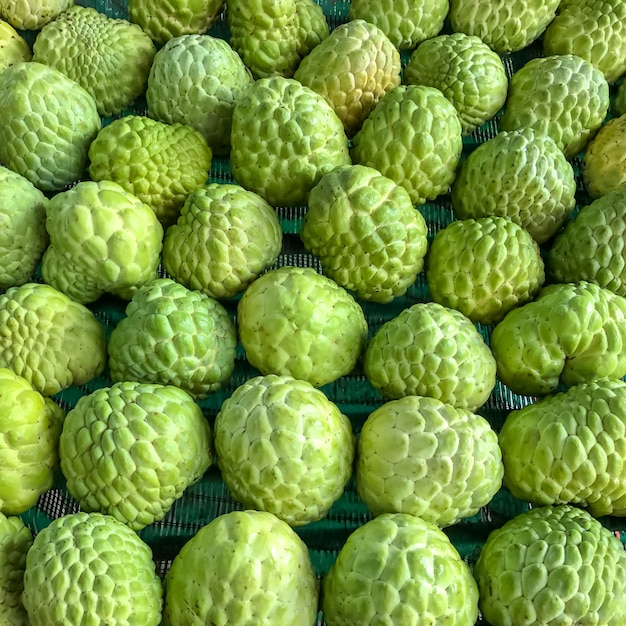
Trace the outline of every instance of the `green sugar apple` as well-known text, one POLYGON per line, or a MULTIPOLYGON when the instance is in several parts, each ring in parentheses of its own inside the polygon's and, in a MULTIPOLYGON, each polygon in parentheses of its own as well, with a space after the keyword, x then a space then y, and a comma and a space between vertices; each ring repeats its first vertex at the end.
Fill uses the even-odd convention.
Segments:
POLYGON ((463 134, 468 135, 475 129, 494 117, 505 103, 508 87, 508 79, 502 58, 478 37, 461 33, 451 33, 431 38, 421 43, 412 53, 404 69, 404 81, 408 84, 419 84, 438 88, 454 106, 461 120, 463 134))
POLYGON ((348 142, 341 120, 324 98, 295 79, 274 76, 257 80, 242 96, 234 106, 232 121, 231 148, 231 167, 235 180, 244 187, 259 194, 273 206, 304 203, 310 190, 323 175, 337 166, 351 164, 348 142))
POLYGON ((253 82, 252 75, 239 56, 226 40, 208 35, 189 34, 171 39, 157 52, 149 73, 146 95, 149 116, 164 123, 182 123, 193 127, 203 135, 214 155, 225 155, 229 152, 232 114, 235 103, 253 82))
POLYGON ((446 624, 450 626, 474 626, 478 616, 478 590, 470 569, 446 534, 435 525, 416 516, 404 513, 386 513, 368 521, 350 534, 323 581, 322 600, 325 621, 328 626, 362 626, 366 624, 401 624, 405 626, 429 626, 433 624, 446 624))
POLYGON ((348 136, 353 136, 359 129, 366 118, 384 94, 401 84, 401 68, 400 53, 383 31, 373 24, 360 19, 354 19, 338 26, 302 60, 294 74, 294 78, 320 95, 329 103, 342 122, 348 136))
POLYGON ((31 626, 107 626, 113 624, 122 624, 130 626, 158 626, 161 620, 162 598, 162 584, 157 574, 150 547, 140 539, 136 532, 111 516, 81 511, 64 515, 54 520, 37 534, 26 558, 23 600, 31 626))
POLYGON ((501 54, 522 50, 540 37, 555 16, 561 0, 493 0, 486 2, 479 0, 450 0, 449 20, 453 31, 478 36, 495 51, 501 54))
POLYGON ((497 363, 498 378, 515 393, 533 396, 543 396, 555 391, 559 383, 569 386, 604 378, 623 378, 626 374, 626 298, 593 283, 583 281, 576 283, 556 283, 545 286, 535 300, 510 311, 495 327, 491 336, 491 349, 497 363))
POLYGON ((169 278, 159 278, 137 289, 126 309, 126 314, 113 329, 108 340, 109 372, 113 382, 132 381, 177 386, 199 400, 220 388, 229 380, 234 369, 237 343, 235 325, 228 312, 219 302, 199 291, 191 290, 169 278))
POLYGON ((85 304, 96 300, 105 293, 112 293, 128 301, 139 287, 156 278, 162 246, 163 227, 150 207, 117 183, 107 180, 97 181, 82 181, 66 191, 57 193, 49 202, 45 227, 50 236, 50 243, 43 256, 41 269, 43 280, 78 302, 85 304))
POLYGON ((445 20, 449 10, 449 0, 351 0, 348 15, 350 20, 362 19, 380 28, 394 45, 401 51, 414 49, 420 42, 438 35, 443 28, 445 20))
POLYGON ((358 133, 354 136, 351 156, 354 163, 373 167, 400 185, 406 188, 413 204, 423 204, 447 192, 455 177, 463 146, 461 121, 454 106, 439 89, 421 85, 399 85, 383 96, 366 119, 358 133))
POLYGON ((55 402, 39 393, 28 381, 5 367, 0 367, 0 460, 2 467, 2 481, 0 481, 0 512, 9 515, 21 514, 36 504, 38 497, 52 487, 54 472, 58 464, 57 447, 64 417, 64 412, 55 402))
POLYGON ((615 97, 613 101, 613 109, 617 117, 626 114, 626 84, 623 82, 621 82, 615 93, 615 97))
POLYGON ((365 349, 363 364, 365 374, 370 383, 377 388, 386 400, 398 399, 412 395, 431 397, 460 409, 475 411, 486 402, 496 383, 496 363, 486 342, 469 318, 457 311, 435 302, 421 302, 409 306, 377 329, 365 349))
POLYGON ((251 511, 234 511, 220 515, 204 527, 185 544, 174 560, 165 580, 165 606, 163 616, 164 626, 177 626, 181 624, 212 624, 216 626, 310 626, 314 623, 318 606, 318 584, 308 547, 288 524, 269 512, 251 511))
POLYGON ((55 68, 33 61, 28 61, 12 65, 0 73, 0 162, 12 170, 22 175, 44 192, 56 192, 74 183, 84 176, 87 165, 89 145, 101 129, 101 119, 94 99, 84 88, 55 68))
POLYGON ((0 367, 9 369, 29 382, 35 390, 45 396, 51 396, 71 386, 84 384, 102 373, 106 360, 106 339, 104 327, 87 307, 73 300, 50 285, 30 282, 6 290, 0 297, 0 367))
POLYGON ((504 469, 497 434, 486 420, 478 414, 443 403, 433 398, 414 396, 388 401, 372 412, 363 424, 358 441, 356 471, 356 483, 358 494, 374 515, 385 513, 409 513, 441 527, 449 526, 475 514, 490 502, 501 486, 504 469))
POLYGON ((602 380, 594 382, 583 383, 508 413, 499 435, 505 470, 504 484, 514 496, 537 505, 565 504, 569 503, 585 507, 595 517, 607 515, 626 516, 626 383, 622 380, 602 380))
POLYGON ((283 266, 268 271, 257 279, 246 289, 237 305, 237 318, 239 337, 248 361, 263 374, 289 375, 309 382, 316 387, 330 383, 354 369, 367 340, 368 326, 363 310, 350 293, 329 278, 308 267, 283 266))
POLYGON ((104 513, 137 530, 162 519, 186 488, 200 480, 213 460, 210 426, 199 406, 188 393, 175 386, 126 381, 111 384, 80 397, 74 408, 68 411, 59 440, 60 465, 69 491, 84 511, 104 513))
POLYGON ((29 43, 7 22, 0 18, 0 72, 12 65, 20 62, 32 60, 32 53, 29 43))
POLYGON ((509 81, 508 95, 500 125, 501 129, 507 131, 530 127, 553 138, 566 157, 572 158, 584 149, 603 123, 609 108, 609 86, 601 71, 585 60, 573 54, 557 54, 549 56, 533 58, 516 71, 509 81))
POLYGON ((307 250, 319 258, 325 274, 347 289, 352 291, 361 299, 385 303, 405 294, 423 268, 427 247, 427 225, 423 216, 413 205, 406 189, 372 168, 360 165, 345 165, 336 168, 324 175, 309 194, 308 209, 303 219, 299 235, 307 250))
POLYGON ((32 532, 18 516, 6 516, 0 512, 0 606, 3 612, 3 623, 7 626, 31 626, 22 602, 23 580, 27 553, 33 542, 32 532))
POLYGON ((561 228, 576 205, 576 176, 572 166, 552 138, 531 128, 508 131, 502 131, 475 148, 461 164, 452 188, 451 199, 456 216, 460 219, 478 219, 490 216, 507 217, 528 231, 539 244, 545 243, 561 228))
POLYGON ((533 299, 542 287, 545 280, 544 263, 539 246, 529 232, 508 218, 494 216, 475 219, 456 220, 438 231, 432 240, 428 254, 426 277, 432 299, 445 306, 459 310, 474 322, 489 324, 498 323, 508 311, 533 299))
POLYGON ((169 275, 189 288, 198 290, 214 298, 231 298, 244 291, 249 284, 277 260, 282 247, 282 230, 278 216, 272 206, 259 195, 238 185, 226 183, 210 183, 191 193, 184 205, 176 224, 170 226, 165 233, 162 256, 163 264, 169 275))
POLYGON ((74 0, 0 0, 0 17, 10 23, 14 28, 22 30, 30 30, 35 31, 40 29, 48 23, 58 17, 66 10, 74 5, 74 0))
POLYGON ((215 449, 221 474, 233 498, 243 504, 244 508, 270 512, 291 526, 301 526, 325 518, 331 506, 340 498, 351 475, 355 449, 350 421, 326 395, 308 382, 290 377, 271 375, 253 377, 237 387, 230 397, 223 402, 215 420, 215 449))
POLYGON ((567 505, 538 507, 518 515, 491 533, 482 548, 473 571, 479 588, 479 605, 485 619, 494 626, 619 626, 624 623, 624 592, 626 576, 626 551, 618 538, 585 511, 567 505))
POLYGON ((168 124, 140 115, 128 115, 115 120, 100 131, 89 147, 88 155, 90 160, 89 173, 93 181, 114 181, 151 208, 165 228, 175 222, 188 195, 207 181, 212 161, 212 152, 203 135, 191 126, 178 123, 168 124))
POLYGON ((46 211, 48 204, 48 198, 26 178, 0 165, 0 290, 23 284, 32 277, 49 243, 49 238, 46 228, 46 211))
POLYGON ((621 296, 626 296, 626 186, 614 190, 584 206, 556 237, 547 254, 547 266, 549 274, 556 282, 576 282, 582 280, 595 283, 616 293, 621 296))

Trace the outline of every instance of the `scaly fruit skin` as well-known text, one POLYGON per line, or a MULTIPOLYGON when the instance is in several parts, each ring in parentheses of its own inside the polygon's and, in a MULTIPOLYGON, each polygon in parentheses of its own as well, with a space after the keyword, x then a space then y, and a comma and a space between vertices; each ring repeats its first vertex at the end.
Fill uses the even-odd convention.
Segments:
POLYGON ((317 93, 293 79, 276 76, 257 80, 243 95, 236 104, 233 112, 231 142, 231 168, 236 181, 244 187, 259 194, 273 206, 305 203, 310 190, 323 175, 337 166, 350 164, 348 141, 342 123, 330 105, 317 93))
POLYGON ((453 33, 438 36, 423 42, 413 51, 404 70, 404 81, 408 84, 420 84, 437 88, 449 99, 457 111, 461 120, 463 134, 468 135, 476 128, 494 117, 505 103, 508 87, 508 79, 502 59, 479 38, 461 33, 453 33))
POLYGON ((522 50, 538 38, 554 18, 561 0, 497 0, 486 3, 481 0, 451 0, 449 16, 453 32, 461 32, 479 37, 495 51, 501 54, 522 50))
POLYGON ((162 245, 163 227, 150 207, 116 183, 106 180, 98 182, 82 181, 66 191, 56 194, 48 204, 46 227, 50 237, 50 243, 43 256, 41 269, 43 280, 78 302, 85 304, 96 300, 105 293, 112 293, 128 301, 138 288, 156 278, 162 245))
POLYGON ((423 204, 428 200, 433 200, 448 190, 454 179, 461 156, 463 143, 461 121, 452 103, 436 88, 419 85, 400 85, 382 97, 354 137, 351 154, 353 162, 375 168, 398 184, 406 188, 413 204, 423 204))
POLYGON ((156 50, 154 43, 140 27, 125 20, 111 18, 95 9, 74 5, 42 28, 36 37, 33 47, 33 60, 55 68, 85 88, 95 100, 99 114, 103 116, 112 116, 131 106, 145 90, 150 69, 156 50))
POLYGON ((474 626, 478 616, 478 589, 470 570, 446 535, 435 525, 409 513, 381 514, 361 526, 349 536, 323 582, 322 600, 325 620, 328 626, 361 626, 365 624, 401 624, 405 626, 423 626, 438 623, 454 626, 474 626))
POLYGON ((340 25, 302 60, 294 74, 294 78, 320 95, 329 103, 343 124, 347 135, 352 136, 357 132, 366 118, 384 94, 401 84, 401 64, 399 51, 378 27, 363 20, 356 19, 340 25))
POLYGON ((101 373, 106 362, 106 339, 104 327, 90 310, 70 298, 50 285, 37 283, 26 283, 18 287, 9 288, 4 294, 0 294, 0 366, 10 369, 27 380, 35 389, 45 396, 51 396, 70 386, 84 384, 101 373))
POLYGON ((53 475, 58 463, 57 446, 64 416, 64 412, 51 400, 41 395, 27 380, 4 367, 0 367, 0 458, 3 467, 0 485, 0 512, 9 515, 21 514, 36 504, 38 497, 53 485, 53 475))
POLYGON ((595 283, 620 295, 626 297, 626 248, 625 244, 626 224, 626 186, 614 190, 582 207, 576 216, 555 239, 548 252, 547 261, 548 271, 555 282, 576 282, 582 280, 595 283))
POLYGON ((507 131, 529 127, 552 137, 568 159, 573 157, 583 150, 601 126, 609 109, 609 86, 601 71, 580 57, 570 54, 533 58, 514 73, 509 82, 509 89, 503 115, 500 121, 501 129, 507 131))
POLYGON ((49 237, 45 227, 48 198, 27 179, 7 168, 0 166, 0 289, 22 285, 32 277, 49 242, 49 237))
POLYGON ((300 236, 306 248, 320 259, 324 273, 345 288, 354 292, 361 299, 385 303, 405 294, 423 267, 428 244, 426 222, 419 211, 415 209, 406 190, 372 168, 360 165, 339 166, 322 177, 309 194, 307 211, 302 222, 300 236))
POLYGON ((437 232, 432 240, 427 259, 427 281, 432 299, 445 306, 459 310, 474 322, 493 324, 499 322, 508 311, 533 299, 543 285, 545 278, 544 264, 539 246, 528 232, 508 218, 494 216, 476 219, 456 220, 437 232))
POLYGON ((267 375, 252 378, 236 388, 232 395, 223 402, 215 420, 215 447, 219 468, 232 496, 247 509, 267 511, 292 526, 301 526, 325 518, 331 506, 340 498, 351 475, 355 449, 351 422, 325 394, 307 382, 287 376, 267 375))
POLYGON ((214 299, 198 291, 191 290, 169 278, 159 278, 139 288, 126 308, 126 316, 114 327, 108 340, 109 370, 113 382, 132 381, 177 386, 198 400, 223 387, 234 371, 237 340, 235 326, 225 308, 214 299))
POLYGON ((405 396, 414 395, 431 397, 460 409, 474 411, 485 403, 496 383, 496 364, 488 346, 472 322, 464 314, 434 302, 416 303, 405 309, 378 329, 366 347, 363 364, 366 377, 375 388, 387 399, 399 399, 405 396))
POLYGON ((498 376, 512 391, 523 395, 542 396, 553 392, 560 383, 569 386, 604 378, 622 378, 626 373, 626 355, 623 350, 626 340, 626 299, 595 284, 582 281, 578 283, 551 284, 543 288, 535 300, 510 311, 494 329, 491 338, 491 349, 497 363, 498 376))
POLYGON ((21 30, 39 30, 48 23, 54 20, 66 10, 74 5, 74 0, 0 0, 0 17, 7 21, 14 27, 21 30))
POLYGON ((432 398, 416 396, 407 396, 400 399, 387 402, 370 414, 363 425, 358 441, 356 473, 356 484, 359 495, 374 515, 397 512, 412 514, 441 527, 449 526, 477 513, 480 508, 488 504, 500 488, 504 471, 497 435, 486 420, 479 415, 463 409, 457 409, 432 398))
POLYGON ((89 173, 93 181, 109 180, 117 183, 151 208, 165 228, 175 222, 188 195, 206 182, 212 162, 212 152, 203 135, 193 127, 178 123, 168 124, 140 115, 128 115, 113 121, 99 132, 89 147, 88 155, 90 160, 89 173))
POLYGON ((411 50, 423 41, 436 36, 442 29, 449 10, 449 0, 437 0, 433 1, 423 0, 352 0, 349 9, 349 20, 362 19, 380 28, 394 45, 400 50, 411 50))
POLYGON ((239 337, 249 362, 263 374, 289 375, 309 382, 317 388, 353 371, 366 342, 368 329, 364 312, 352 295, 332 280, 310 268, 285 266, 267 271, 248 287, 239 301, 237 311, 239 337))
POLYGON ((26 558, 23 600, 32 626, 65 626, 123 624, 130 626, 158 626, 161 620, 162 586, 156 572, 151 550, 132 529, 109 515, 82 512, 67 514, 54 520, 37 534, 26 558))
POLYGON ((624 155, 626 148, 626 114, 622 116, 608 120, 600 129, 588 145, 583 160, 583 178, 587 191, 592 198, 598 198, 626 183, 626 159, 624 155))
POLYGON ((229 152, 232 114, 235 103, 253 82, 252 75, 239 56, 226 40, 208 35, 193 35, 189 34, 171 39, 156 54, 149 73, 146 95, 149 116, 165 123, 182 123, 193 127, 203 135, 214 154, 225 155, 229 152))
POLYGON ((538 507, 520 514, 492 532, 483 546, 473 571, 480 591, 480 608, 486 620, 494 626, 565 626, 620 626, 623 622, 624 581, 626 577, 626 553, 619 539, 583 510, 566 505, 538 507))
POLYGON ((609 515, 626 516, 626 479, 624 471, 626 464, 626 383, 622 380, 602 380, 596 382, 584 383, 509 413, 500 432, 499 438, 505 469, 504 484, 516 498, 538 505, 565 504, 570 503, 585 507, 595 517, 609 515))
POLYGON ((219 516, 205 526, 185 544, 174 560, 165 580, 166 597, 163 618, 165 626, 176 626, 183 623, 212 624, 216 626, 227 626, 235 623, 241 626, 310 626, 316 619, 318 600, 318 584, 307 546, 289 525, 270 513, 257 511, 234 511, 219 516))
POLYGON ((576 180, 574 169, 557 145, 555 141, 548 136, 531 128, 509 131, 502 131, 473 150, 461 165, 453 185, 451 197, 455 213, 459 219, 476 219, 491 216, 507 217, 528 231, 538 244, 545 243, 560 229, 575 206, 576 180))
POLYGON ((181 497, 185 489, 199 480, 211 464, 213 458, 210 427, 199 405, 183 390, 176 386, 123 381, 82 396, 66 416, 59 442, 60 466, 67 483, 67 489, 84 511, 108 514, 136 531, 163 518, 175 501, 181 497))
POLYGON ((278 258, 282 245, 282 230, 277 213, 262 197, 237 185, 230 184, 210 183, 191 193, 183 207, 176 223, 168 228, 165 235, 162 258, 164 267, 170 276, 191 289, 196 289, 214 298, 231 298, 240 293, 278 258))
POLYGON ((8 22, 0 19, 0 72, 10 66, 20 62, 32 60, 32 52, 28 43, 8 22))
POLYGON ((33 61, 28 61, 11 66, 0 73, 0 109, 4 113, 0 119, 0 162, 26 178, 41 190, 49 192, 58 191, 80 179, 85 173, 89 146, 101 128, 101 121, 94 99, 85 89, 58 70, 33 61))

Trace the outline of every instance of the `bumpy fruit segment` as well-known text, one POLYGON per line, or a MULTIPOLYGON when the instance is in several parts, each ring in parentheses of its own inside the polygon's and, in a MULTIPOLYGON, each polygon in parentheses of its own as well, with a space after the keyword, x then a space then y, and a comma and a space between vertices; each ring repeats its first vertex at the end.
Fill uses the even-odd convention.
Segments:
POLYGON ((0 19, 0 72, 12 65, 19 62, 32 60, 32 52, 28 43, 8 22, 0 19))
POLYGON ((61 15, 65 11, 74 4, 74 0, 0 0, 0 17, 7 21, 14 27, 21 30, 38 30, 61 15))

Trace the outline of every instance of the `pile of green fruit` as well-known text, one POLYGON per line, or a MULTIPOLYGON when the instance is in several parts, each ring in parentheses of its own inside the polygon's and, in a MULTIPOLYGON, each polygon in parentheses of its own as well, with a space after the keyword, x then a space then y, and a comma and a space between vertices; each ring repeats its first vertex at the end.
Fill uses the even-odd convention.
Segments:
POLYGON ((0 0, 0 624, 40 626, 108 625, 361 626, 624 626, 626 622, 626 157, 626 0, 176 0, 0 0))

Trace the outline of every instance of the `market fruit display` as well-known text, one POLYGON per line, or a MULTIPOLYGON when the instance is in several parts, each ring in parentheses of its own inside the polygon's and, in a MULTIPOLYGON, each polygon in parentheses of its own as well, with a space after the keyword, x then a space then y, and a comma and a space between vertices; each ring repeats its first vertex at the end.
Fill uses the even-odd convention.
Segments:
POLYGON ((32 52, 28 43, 20 34, 20 33, 7 22, 0 18, 0 72, 12 65, 19 62, 32 60, 32 52))
POLYGON ((35 30, 40 29, 48 23, 56 18, 69 8, 74 5, 74 0, 0 0, 0 17, 10 23, 14 28, 22 30, 35 30))
POLYGON ((243 626, 309 626, 314 623, 318 605, 318 583, 307 546, 287 523, 268 512, 244 510, 221 514, 204 526, 185 544, 175 558, 165 580, 165 606, 163 616, 164 626, 174 626, 184 623, 210 623, 223 625, 237 623, 243 626))

